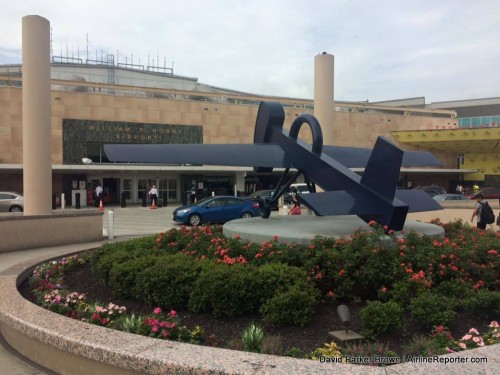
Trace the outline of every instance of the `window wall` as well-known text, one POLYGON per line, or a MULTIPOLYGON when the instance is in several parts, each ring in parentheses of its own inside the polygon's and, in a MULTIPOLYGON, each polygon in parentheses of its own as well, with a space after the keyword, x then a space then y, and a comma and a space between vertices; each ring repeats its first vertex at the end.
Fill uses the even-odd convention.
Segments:
POLYGON ((494 116, 490 116, 470 117, 458 118, 458 128, 471 128, 494 127, 500 127, 500 115, 496 115, 494 116))

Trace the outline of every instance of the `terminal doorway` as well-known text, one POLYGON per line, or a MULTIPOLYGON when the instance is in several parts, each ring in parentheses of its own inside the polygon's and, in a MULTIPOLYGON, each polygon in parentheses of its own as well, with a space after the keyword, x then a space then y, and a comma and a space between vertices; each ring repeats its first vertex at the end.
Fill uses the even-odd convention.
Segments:
POLYGON ((109 178, 103 178, 103 192, 104 196, 109 203, 119 203, 120 201, 120 179, 111 177, 109 178))

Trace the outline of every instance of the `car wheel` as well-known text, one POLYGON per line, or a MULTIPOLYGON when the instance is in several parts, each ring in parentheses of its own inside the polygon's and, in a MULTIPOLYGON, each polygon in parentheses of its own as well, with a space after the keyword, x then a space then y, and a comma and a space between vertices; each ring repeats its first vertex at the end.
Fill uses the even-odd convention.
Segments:
POLYGON ((244 212, 241 217, 244 218, 251 218, 252 216, 253 215, 249 212, 244 212))
POLYGON ((18 206, 14 206, 10 208, 9 211, 10 212, 23 212, 23 211, 22 207, 18 206))
POLYGON ((201 219, 200 215, 196 214, 193 214, 189 216, 188 221, 190 225, 195 226, 200 224, 201 223, 201 219))

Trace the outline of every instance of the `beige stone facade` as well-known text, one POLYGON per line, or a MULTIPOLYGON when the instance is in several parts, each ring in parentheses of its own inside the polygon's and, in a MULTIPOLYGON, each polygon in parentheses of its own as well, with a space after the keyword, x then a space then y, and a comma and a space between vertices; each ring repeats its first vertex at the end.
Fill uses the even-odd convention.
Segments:
MULTIPOLYGON (((82 119, 129 122, 189 125, 203 125, 203 142, 209 144, 230 143, 252 143, 258 105, 201 102, 184 100, 148 98, 128 96, 117 96, 95 93, 52 91, 52 164, 62 164, 62 119, 82 119)), ((409 116, 389 114, 332 111, 335 125, 334 134, 334 144, 355 147, 372 147, 378 135, 383 135, 393 142, 397 140, 389 134, 392 130, 426 130, 453 124, 453 119, 439 117, 409 116)), ((0 86, 0 164, 22 164, 22 88, 0 86)), ((304 113, 313 113, 309 108, 285 107, 285 129, 289 127, 297 115, 304 113)), ((305 141, 310 141, 308 130, 305 126, 300 135, 305 141)), ((329 124, 322 124, 323 129, 327 129, 329 124)))
MULTIPOLYGON (((285 128, 289 128, 296 117, 303 113, 313 113, 313 101, 258 97, 246 97, 211 94, 194 98, 174 90, 162 90, 161 98, 145 96, 141 89, 127 86, 92 87, 91 83, 73 83, 82 86, 85 90, 65 90, 53 84, 53 89, 51 93, 52 119, 52 138, 51 153, 53 169, 53 189, 58 195, 66 189, 63 185, 64 175, 75 174, 89 182, 92 178, 117 177, 123 180, 128 174, 141 176, 145 174, 129 166, 121 171, 119 166, 114 166, 113 172, 90 168, 82 164, 72 165, 63 165, 63 120, 67 119, 203 126, 203 144, 252 143, 259 100, 282 101, 285 106, 285 128)), ((393 130, 422 130, 454 125, 455 120, 450 117, 439 117, 417 112, 404 112, 399 109, 372 109, 368 106, 361 107, 354 105, 335 103, 333 114, 333 124, 322 124, 323 132, 332 132, 335 145, 372 148, 378 135, 385 136, 394 143, 399 143, 389 133, 393 130)), ((0 86, 0 190, 13 190, 22 191, 23 136, 22 123, 22 88, 15 86, 0 86)), ((218 174, 212 169, 209 173, 202 169, 189 172, 179 168, 168 172, 168 176, 177 180, 176 202, 181 200, 183 187, 180 182, 182 174, 218 174)), ((234 183, 239 185, 237 190, 243 190, 244 178, 252 174, 251 167, 246 170, 226 168, 219 175, 232 176, 234 183)), ((431 183, 447 184, 448 175, 434 175, 428 182, 422 173, 412 177, 413 185, 431 183)), ((445 168, 456 168, 456 155, 437 152, 436 156, 445 163, 445 168)), ((304 126, 298 136, 308 142, 311 138, 309 128, 304 126)), ((161 170, 147 174, 161 179, 161 170)), ((132 202, 139 202, 134 190, 132 202)), ((124 190, 122 182, 119 189, 124 190)), ((404 149, 413 148, 405 145, 404 149)))

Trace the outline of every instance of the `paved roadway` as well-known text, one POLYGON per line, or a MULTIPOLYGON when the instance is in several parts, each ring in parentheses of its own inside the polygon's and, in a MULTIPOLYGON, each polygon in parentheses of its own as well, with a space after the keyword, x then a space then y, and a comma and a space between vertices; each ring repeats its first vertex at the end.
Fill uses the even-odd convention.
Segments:
MULTIPOLYGON (((172 221, 172 212, 176 205, 154 209, 137 206, 131 206, 126 208, 116 207, 106 207, 103 222, 103 234, 108 237, 108 223, 109 211, 113 210, 115 240, 122 240, 134 236, 138 236, 163 232, 171 228, 178 227, 180 225, 172 221)), ((105 237, 103 241, 87 244, 80 244, 7 253, 0 253, 0 272, 16 264, 33 258, 43 257, 47 258, 74 251, 78 251, 84 248, 94 248, 100 246, 103 242, 107 242, 105 237)), ((13 354, 3 346, 0 338, 0 375, 51 375, 51 372, 39 369, 13 354)), ((447 209, 439 211, 409 214, 408 219, 426 221, 438 217, 444 222, 459 219, 469 222, 474 202, 467 202, 459 208, 447 209)), ((499 205, 495 202, 490 202, 497 215, 499 211, 499 205)), ((95 208, 85 208, 90 210, 95 208)), ((273 211, 273 215, 278 214, 273 211)), ((498 230, 497 226, 493 227, 498 230)))
POLYGON ((105 208, 103 222, 103 231, 105 236, 108 237, 108 230, 109 212, 112 211, 114 219, 114 234, 117 238, 121 236, 140 235, 155 234, 166 231, 174 227, 178 227, 181 225, 172 221, 173 211, 179 205, 173 205, 154 209, 148 207, 134 206, 124 208, 118 207, 120 206, 105 208))

